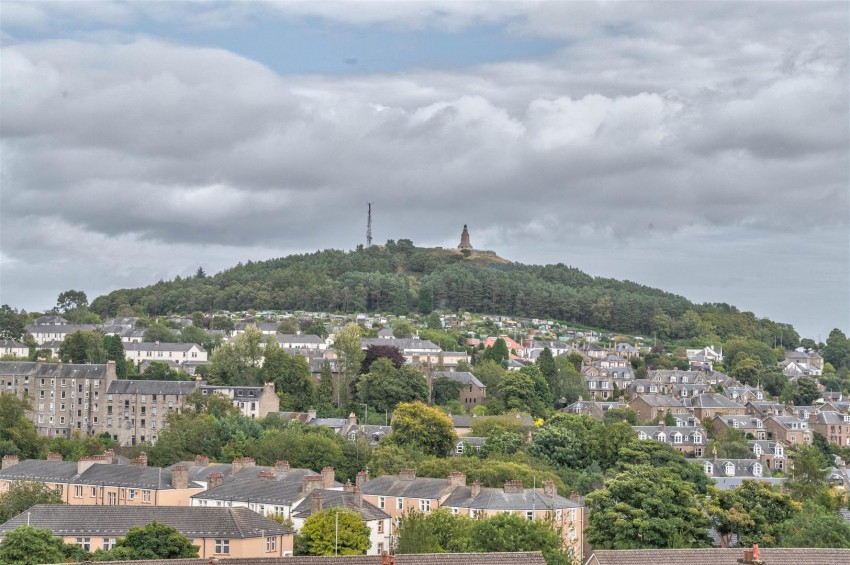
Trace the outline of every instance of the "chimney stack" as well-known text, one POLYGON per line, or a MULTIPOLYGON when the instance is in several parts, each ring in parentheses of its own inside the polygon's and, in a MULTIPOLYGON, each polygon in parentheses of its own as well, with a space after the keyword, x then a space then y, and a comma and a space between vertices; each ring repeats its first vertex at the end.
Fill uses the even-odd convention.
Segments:
POLYGON ((19 463, 19 459, 17 455, 4 455, 2 462, 2 466, 0 469, 4 470, 9 468, 19 463))
POLYGON ((448 477, 450 486, 455 487, 462 487, 466 486, 466 477, 465 473, 461 472, 451 472, 448 477))
POLYGON ((209 460, 208 456, 204 455, 196 455, 195 461, 195 465, 197 466, 201 466, 205 467, 209 465, 209 460))
POLYGON ((548 497, 554 497, 557 493, 554 481, 552 479, 544 481, 543 486, 544 495, 548 497))
POLYGON ((475 498, 480 494, 481 488, 481 484, 479 480, 475 480, 472 484, 471 491, 471 495, 474 499, 475 498))
POLYGON ((172 485, 174 489, 188 489, 188 468, 183 465, 177 465, 172 470, 172 485))
POLYGON ((275 466, 275 470, 278 472, 289 472, 291 468, 289 462, 287 461, 276 461, 275 466))
POLYGON ((255 467, 256 465, 254 458, 244 457, 242 458, 234 458, 231 464, 232 470, 232 474, 236 475, 242 470, 247 467, 255 467))
POLYGON ((93 465, 96 464, 108 464, 107 456, 103 455, 93 455, 95 456, 81 457, 77 462, 77 474, 81 474, 93 465))
POLYGON ((327 489, 331 489, 334 487, 335 479, 335 472, 333 467, 324 467, 322 470, 323 488, 327 489))
POLYGON ((386 550, 382 553, 381 560, 381 565, 396 565, 394 555, 389 555, 386 550))
POLYGON ((353 493, 353 501, 356 508, 362 508, 362 492, 360 487, 354 486, 352 491, 353 493))
POLYGON ((323 503, 323 494, 319 491, 314 491, 311 496, 311 515, 314 515, 322 511, 323 503))
POLYGON ((410 481, 414 480, 416 477, 416 473, 415 469, 401 469, 399 472, 399 477, 401 480, 410 481))
POLYGON ((222 473, 211 473, 208 477, 208 483, 207 490, 218 487, 222 485, 224 481, 222 473))
POLYGON ((320 475, 305 475, 302 479, 302 495, 306 496, 306 495, 315 490, 322 488, 323 482, 323 477, 320 475))
POLYGON ((348 417, 348 423, 351 425, 356 425, 357 423, 357 419, 356 415, 352 412, 351 412, 348 417))
POLYGON ((148 463, 147 455, 145 452, 141 452, 138 458, 132 459, 130 460, 130 464, 134 466, 142 467, 146 467, 148 463))
POLYGON ((113 360, 108 360, 106 364, 107 365, 106 372, 106 381, 107 383, 112 380, 117 380, 116 362, 113 360))
POLYGON ((355 485, 361 488, 369 479, 369 470, 363 470, 365 471, 358 472, 356 476, 355 485))
POLYGON ((353 492, 354 487, 356 486, 352 484, 350 480, 348 480, 343 486, 343 491, 346 492, 353 492))
POLYGON ((47 457, 47 461, 57 462, 61 462, 63 460, 63 456, 59 453, 48 453, 47 457))
POLYGON ((270 471, 263 470, 258 473, 258 480, 274 481, 276 477, 276 472, 268 470, 270 471))
POLYGON ((510 480, 505 482, 504 487, 504 493, 520 493, 524 492, 522 480, 510 480))

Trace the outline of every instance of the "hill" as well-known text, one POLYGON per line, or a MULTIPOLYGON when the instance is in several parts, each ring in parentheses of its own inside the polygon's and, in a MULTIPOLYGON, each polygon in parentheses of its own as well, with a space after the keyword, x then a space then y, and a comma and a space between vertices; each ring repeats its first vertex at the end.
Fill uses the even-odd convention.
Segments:
POLYGON ((799 337, 790 325, 764 320, 725 304, 695 304, 681 296, 628 281, 594 277, 564 264, 539 266, 510 262, 492 253, 416 247, 409 240, 389 241, 384 245, 351 251, 327 250, 238 265, 212 276, 203 275, 160 282, 144 288, 117 290, 94 300, 90 308, 105 318, 129 309, 150 315, 219 310, 292 310, 342 312, 386 312, 400 315, 444 309, 566 321, 626 333, 650 335, 654 332, 661 338, 688 339, 700 337, 725 340, 733 336, 760 339, 773 345, 774 337, 787 345, 799 342, 799 337))

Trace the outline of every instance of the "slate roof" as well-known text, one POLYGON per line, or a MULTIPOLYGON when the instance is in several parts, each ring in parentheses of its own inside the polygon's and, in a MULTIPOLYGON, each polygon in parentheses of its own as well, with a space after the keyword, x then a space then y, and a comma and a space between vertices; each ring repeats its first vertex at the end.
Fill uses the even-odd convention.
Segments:
POLYGON ((436 352, 441 350, 439 347, 429 340, 423 340, 416 338, 361 338, 361 346, 365 348, 371 345, 385 345, 397 347, 400 351, 411 350, 427 350, 436 352))
POLYGON ((206 500, 241 501, 275 505, 288 506, 303 498, 302 491, 302 483, 298 481, 284 482, 259 479, 248 479, 246 480, 233 480, 225 483, 220 486, 193 495, 191 499, 206 500))
POLYGON ((275 467, 265 466, 246 466, 236 474, 232 474, 232 465, 228 463, 210 463, 206 465, 199 465, 192 461, 183 461, 168 467, 168 471, 177 465, 187 466, 189 481, 195 481, 208 482, 209 473, 221 473, 226 484, 231 481, 246 481, 257 480, 261 471, 275 471, 275 481, 296 483, 300 485, 303 477, 307 475, 317 475, 321 473, 308 469, 292 468, 288 471, 277 471, 275 467))
POLYGON ((645 395, 639 395, 638 398, 643 400, 648 406, 655 407, 670 407, 683 408, 686 406, 680 401, 673 397, 664 395, 649 394, 645 395))
POLYGON ((36 480, 46 482, 65 482, 77 475, 77 463, 72 461, 52 461, 31 459, 21 461, 17 464, 4 470, 0 470, 0 479, 5 480, 36 480))
POLYGON ((471 384, 478 388, 486 388, 486 386, 470 372, 439 371, 434 374, 438 378, 442 377, 457 382, 468 385, 471 384))
POLYGON ((37 378, 61 378, 70 379, 74 378, 93 379, 102 379, 106 378, 107 364, 77 364, 55 363, 42 363, 36 372, 37 362, 0 361, 0 375, 7 376, 33 376, 37 378))
POLYGON ((34 527, 50 529, 56 536, 69 536, 86 534, 109 537, 123 537, 131 527, 148 524, 154 520, 175 528, 183 535, 191 539, 199 537, 216 537, 239 539, 258 537, 263 533, 267 535, 291 534, 293 531, 246 508, 173 507, 169 506, 151 507, 67 505, 36 505, 0 526, 0 537, 10 530, 28 523, 34 527))
POLYGON ((323 344, 324 340, 318 336, 310 334, 277 334, 277 341, 281 343, 292 343, 315 344, 323 344))
MULTIPOLYGON (((587 560, 587 565, 737 565, 743 557, 743 549, 713 548, 704 549, 660 549, 628 550, 598 550, 587 560)), ((802 548, 760 548, 761 560, 768 565, 833 565, 850 562, 850 549, 802 548)))
POLYGON ((457 487, 454 491, 441 505, 441 507, 499 510, 523 511, 553 509, 580 508, 580 505, 566 498, 556 495, 552 497, 546 496, 541 489, 525 489, 521 492, 506 492, 502 489, 496 488, 482 488, 478 496, 472 497, 472 487, 457 487))
POLYGON ((124 346, 125 351, 170 351, 187 352, 193 348, 196 348, 203 353, 205 350, 201 345, 194 343, 151 342, 133 342, 131 343, 125 343, 124 346))
MULTIPOLYGON (((391 518, 391 516, 369 502, 361 499, 360 506, 356 502, 356 498, 355 493, 351 492, 321 489, 316 490, 322 494, 322 510, 332 507, 342 507, 358 513, 366 521, 380 520, 391 518)), ((313 493, 309 495, 293 509, 291 514, 293 518, 301 518, 306 519, 312 515, 312 502, 311 498, 313 493)))
POLYGON ((702 394, 692 398, 690 403, 692 407, 705 408, 736 409, 744 410, 744 406, 720 394, 708 393, 710 394, 702 394))
MULTIPOLYGON (((546 565, 545 560, 540 552, 495 552, 491 553, 431 554, 398 554, 394 556, 396 565, 546 565)), ((373 555, 359 555, 355 556, 307 556, 256 558, 232 558, 220 560, 222 564, 231 565, 382 565, 381 556, 373 555)), ((114 565, 208 565, 209 558, 193 559, 125 561, 110 562, 114 565)))
POLYGON ((391 496, 406 498, 439 499, 449 494, 455 487, 451 486, 450 481, 445 479, 417 477, 411 480, 402 479, 396 475, 386 475, 371 479, 362 485, 362 493, 368 495, 391 496))
POLYGON ((163 395, 188 395, 192 393, 196 390, 196 385, 195 381, 164 381, 142 380, 114 380, 110 384, 106 394, 139 394, 150 395, 154 394, 163 395))
MULTIPOLYGON (((154 467, 145 467, 129 465, 94 464, 80 474, 69 480, 69 484, 81 484, 85 485, 98 484, 123 487, 149 489, 168 489, 173 488, 172 481, 172 471, 154 467)), ((189 482, 189 488, 203 488, 199 484, 189 482)))
POLYGON ((846 423, 850 423, 850 421, 845 421, 845 416, 837 412, 822 412, 817 414, 815 418, 814 423, 818 424, 829 425, 842 425, 846 423))

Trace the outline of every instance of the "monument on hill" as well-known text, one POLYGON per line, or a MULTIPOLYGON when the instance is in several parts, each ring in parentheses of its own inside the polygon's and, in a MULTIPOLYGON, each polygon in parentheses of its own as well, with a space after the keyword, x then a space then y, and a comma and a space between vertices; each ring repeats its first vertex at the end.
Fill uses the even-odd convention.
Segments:
POLYGON ((468 229, 465 223, 461 236, 461 240, 458 249, 463 250, 472 250, 473 248, 470 242, 468 229))

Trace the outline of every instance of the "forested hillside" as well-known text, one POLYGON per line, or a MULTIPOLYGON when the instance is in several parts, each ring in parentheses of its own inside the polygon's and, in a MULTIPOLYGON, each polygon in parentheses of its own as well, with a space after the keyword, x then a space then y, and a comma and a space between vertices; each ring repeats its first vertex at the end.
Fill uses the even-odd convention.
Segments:
POLYGON ((239 265, 210 277, 200 269, 195 277, 157 283, 146 288, 118 290, 94 300, 90 309, 104 317, 131 312, 153 315, 219 310, 292 310, 346 312, 428 313, 437 308, 524 317, 554 319, 626 333, 656 334, 660 337, 688 339, 701 336, 725 339, 734 335, 795 345, 800 339, 790 326, 757 319, 750 313, 742 313, 728 305, 696 305, 680 296, 631 282, 594 277, 563 264, 539 266, 505 262, 499 258, 439 249, 416 248, 408 239, 349 252, 328 250, 239 265))

